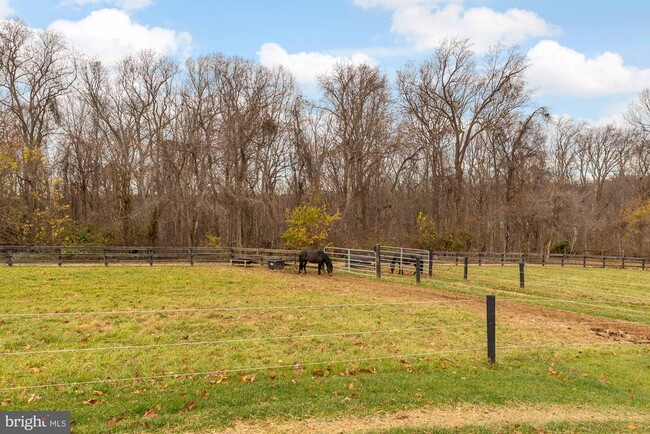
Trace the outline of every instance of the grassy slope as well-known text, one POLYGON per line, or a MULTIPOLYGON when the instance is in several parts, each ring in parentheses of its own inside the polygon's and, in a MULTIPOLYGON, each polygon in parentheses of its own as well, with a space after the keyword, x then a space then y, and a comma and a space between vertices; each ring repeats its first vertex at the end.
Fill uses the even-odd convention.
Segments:
MULTIPOLYGON (((501 320, 498 339, 513 346, 533 344, 539 347, 499 350, 499 364, 490 368, 484 361, 484 306, 469 299, 443 300, 427 291, 341 276, 331 278, 225 267, 17 267, 0 269, 0 298, 4 300, 0 321, 0 348, 3 353, 106 347, 175 344, 168 346, 29 354, 3 354, 0 366, 0 389, 45 384, 160 376, 150 380, 130 380, 35 389, 0 390, 2 409, 47 409, 72 410, 77 432, 148 430, 177 431, 225 427, 237 420, 319 417, 390 412, 429 405, 440 406, 468 403, 481 405, 546 404, 640 411, 650 408, 650 358, 647 345, 602 346, 605 342, 585 329, 554 335, 554 325, 501 320), (167 312, 18 317, 9 313, 114 311, 118 310, 158 310, 167 312), (568 343, 583 345, 579 348, 540 348, 539 346, 568 343), (385 332, 328 336, 322 335, 374 331, 385 332), (211 371, 210 375, 168 375, 211 371), (255 370, 250 368, 274 365, 278 368, 255 370), (312 336, 299 339, 281 339, 295 335, 312 336), (399 357, 405 354, 420 354, 424 356, 399 357)), ((562 308, 649 323, 649 274, 625 270, 531 269, 527 289, 521 292, 510 280, 511 269, 490 266, 472 270, 470 282, 458 281, 453 266, 422 285, 477 295, 498 291, 499 297, 536 299, 530 303, 558 306, 558 300, 573 300, 581 303, 562 302, 562 308), (635 303, 621 310, 621 300, 635 303)))

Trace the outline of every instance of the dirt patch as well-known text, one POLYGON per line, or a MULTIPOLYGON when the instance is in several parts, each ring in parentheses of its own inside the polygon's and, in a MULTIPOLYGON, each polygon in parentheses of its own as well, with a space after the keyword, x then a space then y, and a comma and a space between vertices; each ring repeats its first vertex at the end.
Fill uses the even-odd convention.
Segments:
POLYGON ((489 407, 466 405, 459 405, 455 407, 435 408, 428 407, 410 411, 364 417, 348 417, 333 419, 310 419, 279 422, 273 421, 263 421, 256 423, 246 423, 238 422, 232 427, 223 431, 206 431, 210 433, 243 433, 247 434, 258 433, 339 433, 380 431, 395 428, 437 428, 454 429, 471 426, 497 428, 504 425, 525 423, 538 427, 551 422, 579 422, 583 421, 596 422, 614 421, 626 423, 631 433, 640 428, 640 424, 647 424, 650 420, 650 414, 620 410, 597 411, 576 406, 539 406, 489 407))

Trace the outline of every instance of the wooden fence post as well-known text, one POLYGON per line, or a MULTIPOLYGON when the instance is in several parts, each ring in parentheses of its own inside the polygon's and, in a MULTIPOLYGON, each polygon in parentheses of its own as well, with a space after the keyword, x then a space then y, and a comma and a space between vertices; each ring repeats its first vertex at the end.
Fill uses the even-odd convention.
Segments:
POLYGON ((622 269, 625 269, 625 256, 623 256, 622 259, 622 269))
POLYGON ((60 268, 62 265, 62 253, 61 248, 57 248, 57 264, 60 268))
POLYGON ((422 261, 419 255, 416 258, 416 283, 419 284, 420 284, 421 280, 421 275, 422 261))
POLYGON ((468 268, 469 260, 468 256, 465 256, 464 261, 464 280, 468 280, 468 268))
POLYGON ((374 247, 375 255, 375 271, 376 277, 377 279, 381 279, 381 248, 380 244, 376 244, 374 247))
POLYGON ((429 277, 432 277, 433 269, 433 255, 434 257, 433 251, 434 250, 430 249, 428 251, 428 267, 429 267, 428 271, 429 277))
POLYGON ((525 264, 522 260, 519 264, 520 284, 520 288, 524 288, 525 281, 525 277, 524 272, 525 274, 525 264))
POLYGON ((6 254, 6 259, 8 267, 13 265, 12 256, 12 251, 9 249, 7 249, 6 254))
POLYGON ((496 361, 496 320, 495 295, 486 295, 487 331, 487 351, 488 359, 490 364, 494 364, 496 361))
POLYGON ((148 257, 149 265, 152 266, 153 266, 153 250, 154 249, 150 248, 146 251, 148 251, 148 257))
POLYGON ((195 265, 194 264, 194 259, 193 248, 191 247, 188 248, 189 261, 191 266, 195 265))

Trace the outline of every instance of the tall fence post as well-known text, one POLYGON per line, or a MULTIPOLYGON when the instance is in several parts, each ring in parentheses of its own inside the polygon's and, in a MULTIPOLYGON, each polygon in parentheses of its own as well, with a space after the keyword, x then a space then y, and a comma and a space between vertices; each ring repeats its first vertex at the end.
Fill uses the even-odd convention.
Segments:
POLYGON ((642 258, 642 270, 645 270, 646 264, 646 258, 644 258, 646 257, 642 258))
POLYGON ((416 265, 415 263, 416 269, 416 283, 419 284, 420 284, 421 280, 421 275, 422 261, 419 255, 416 258, 416 265))
POLYGON ((103 254, 104 266, 107 267, 108 265, 108 258, 107 249, 103 249, 103 254))
POLYGON ((193 248, 191 247, 188 248, 189 259, 190 265, 193 266, 194 264, 194 257, 193 248))
POLYGON ((376 244, 374 247, 375 255, 375 269, 376 277, 377 279, 381 279, 381 248, 380 244, 376 244))
POLYGON ((148 257, 149 265, 152 266, 153 266, 153 250, 154 249, 150 248, 148 250, 148 257))
POLYGON ((502 253, 501 256, 501 266, 504 266, 505 262, 505 253, 502 253))
POLYGON ((586 257, 587 256, 583 255, 583 268, 586 268, 586 257))
POLYGON ((481 266, 482 266, 482 257, 483 255, 480 251, 478 254, 478 265, 481 266))
POLYGON ((561 266, 564 267, 565 257, 567 255, 563 254, 561 260, 561 266))
POLYGON ((520 284, 520 288, 524 288, 525 282, 525 264, 522 260, 519 264, 520 284))
POLYGON ((494 364, 496 361, 496 308, 495 295, 486 295, 487 331, 487 351, 488 359, 490 364, 494 364))
POLYGON ((606 258, 604 255, 602 258, 602 268, 606 268, 606 258))
POLYGON ((12 256, 12 251, 9 249, 7 249, 6 254, 6 259, 8 267, 13 265, 12 256))
POLYGON ((469 260, 468 256, 465 256, 464 261, 464 280, 468 280, 468 270, 469 260))
POLYGON ((626 259, 624 255, 622 258, 622 269, 625 269, 625 259, 626 259))
POLYGON ((428 251, 428 273, 429 277, 432 277, 433 273, 433 255, 434 257, 433 251, 434 250, 430 249, 428 251))
POLYGON ((543 252, 542 254, 542 259, 541 257, 542 263, 543 268, 545 265, 545 260, 546 256, 543 252))
POLYGON ((62 252, 61 248, 57 248, 57 264, 60 268, 62 265, 62 252))
POLYGON ((460 254, 456 253, 455 258, 455 264, 457 267, 459 259, 459 255, 460 254))

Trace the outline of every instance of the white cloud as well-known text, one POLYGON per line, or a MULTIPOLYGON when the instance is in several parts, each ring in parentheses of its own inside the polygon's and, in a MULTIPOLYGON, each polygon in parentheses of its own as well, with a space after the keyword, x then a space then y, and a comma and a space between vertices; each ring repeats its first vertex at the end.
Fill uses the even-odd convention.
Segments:
POLYGON ((108 63, 114 63, 124 56, 145 49, 151 49, 159 53, 172 55, 177 54, 187 55, 191 44, 191 37, 189 33, 158 27, 151 27, 133 22, 126 12, 115 9, 104 9, 93 12, 85 18, 79 21, 57 20, 50 25, 49 29, 62 33, 71 46, 80 51, 108 63))
POLYGON ((0 18, 7 18, 13 15, 14 15, 14 11, 9 5, 9 0, 0 0, 0 18))
POLYGON ((123 10, 130 11, 144 8, 150 6, 153 2, 153 0, 66 0, 63 4, 71 4, 79 6, 94 5, 111 5, 116 6, 123 10))
POLYGON ((391 31, 405 38, 420 50, 434 49, 443 40, 451 37, 471 40, 476 51, 481 52, 498 43, 510 45, 517 44, 532 38, 547 36, 559 33, 559 28, 551 25, 531 11, 513 8, 502 13, 486 7, 464 8, 462 1, 444 0, 355 0, 356 4, 365 8, 376 7, 383 7, 393 11, 391 31))
POLYGON ((625 65, 622 57, 618 53, 606 52, 590 58, 572 49, 562 46, 558 42, 549 40, 542 40, 527 53, 531 63, 528 73, 529 79, 541 94, 558 94, 582 97, 593 97, 638 92, 647 86, 650 81, 650 69, 641 69, 625 65))
POLYGON ((351 62, 355 64, 366 63, 375 64, 374 60, 365 54, 357 53, 350 56, 336 56, 315 52, 301 52, 294 54, 289 54, 286 50, 276 43, 264 43, 258 52, 260 64, 269 67, 280 65, 285 67, 295 75, 299 83, 306 84, 313 84, 317 82, 317 78, 319 74, 326 73, 332 69, 337 62, 351 62))

